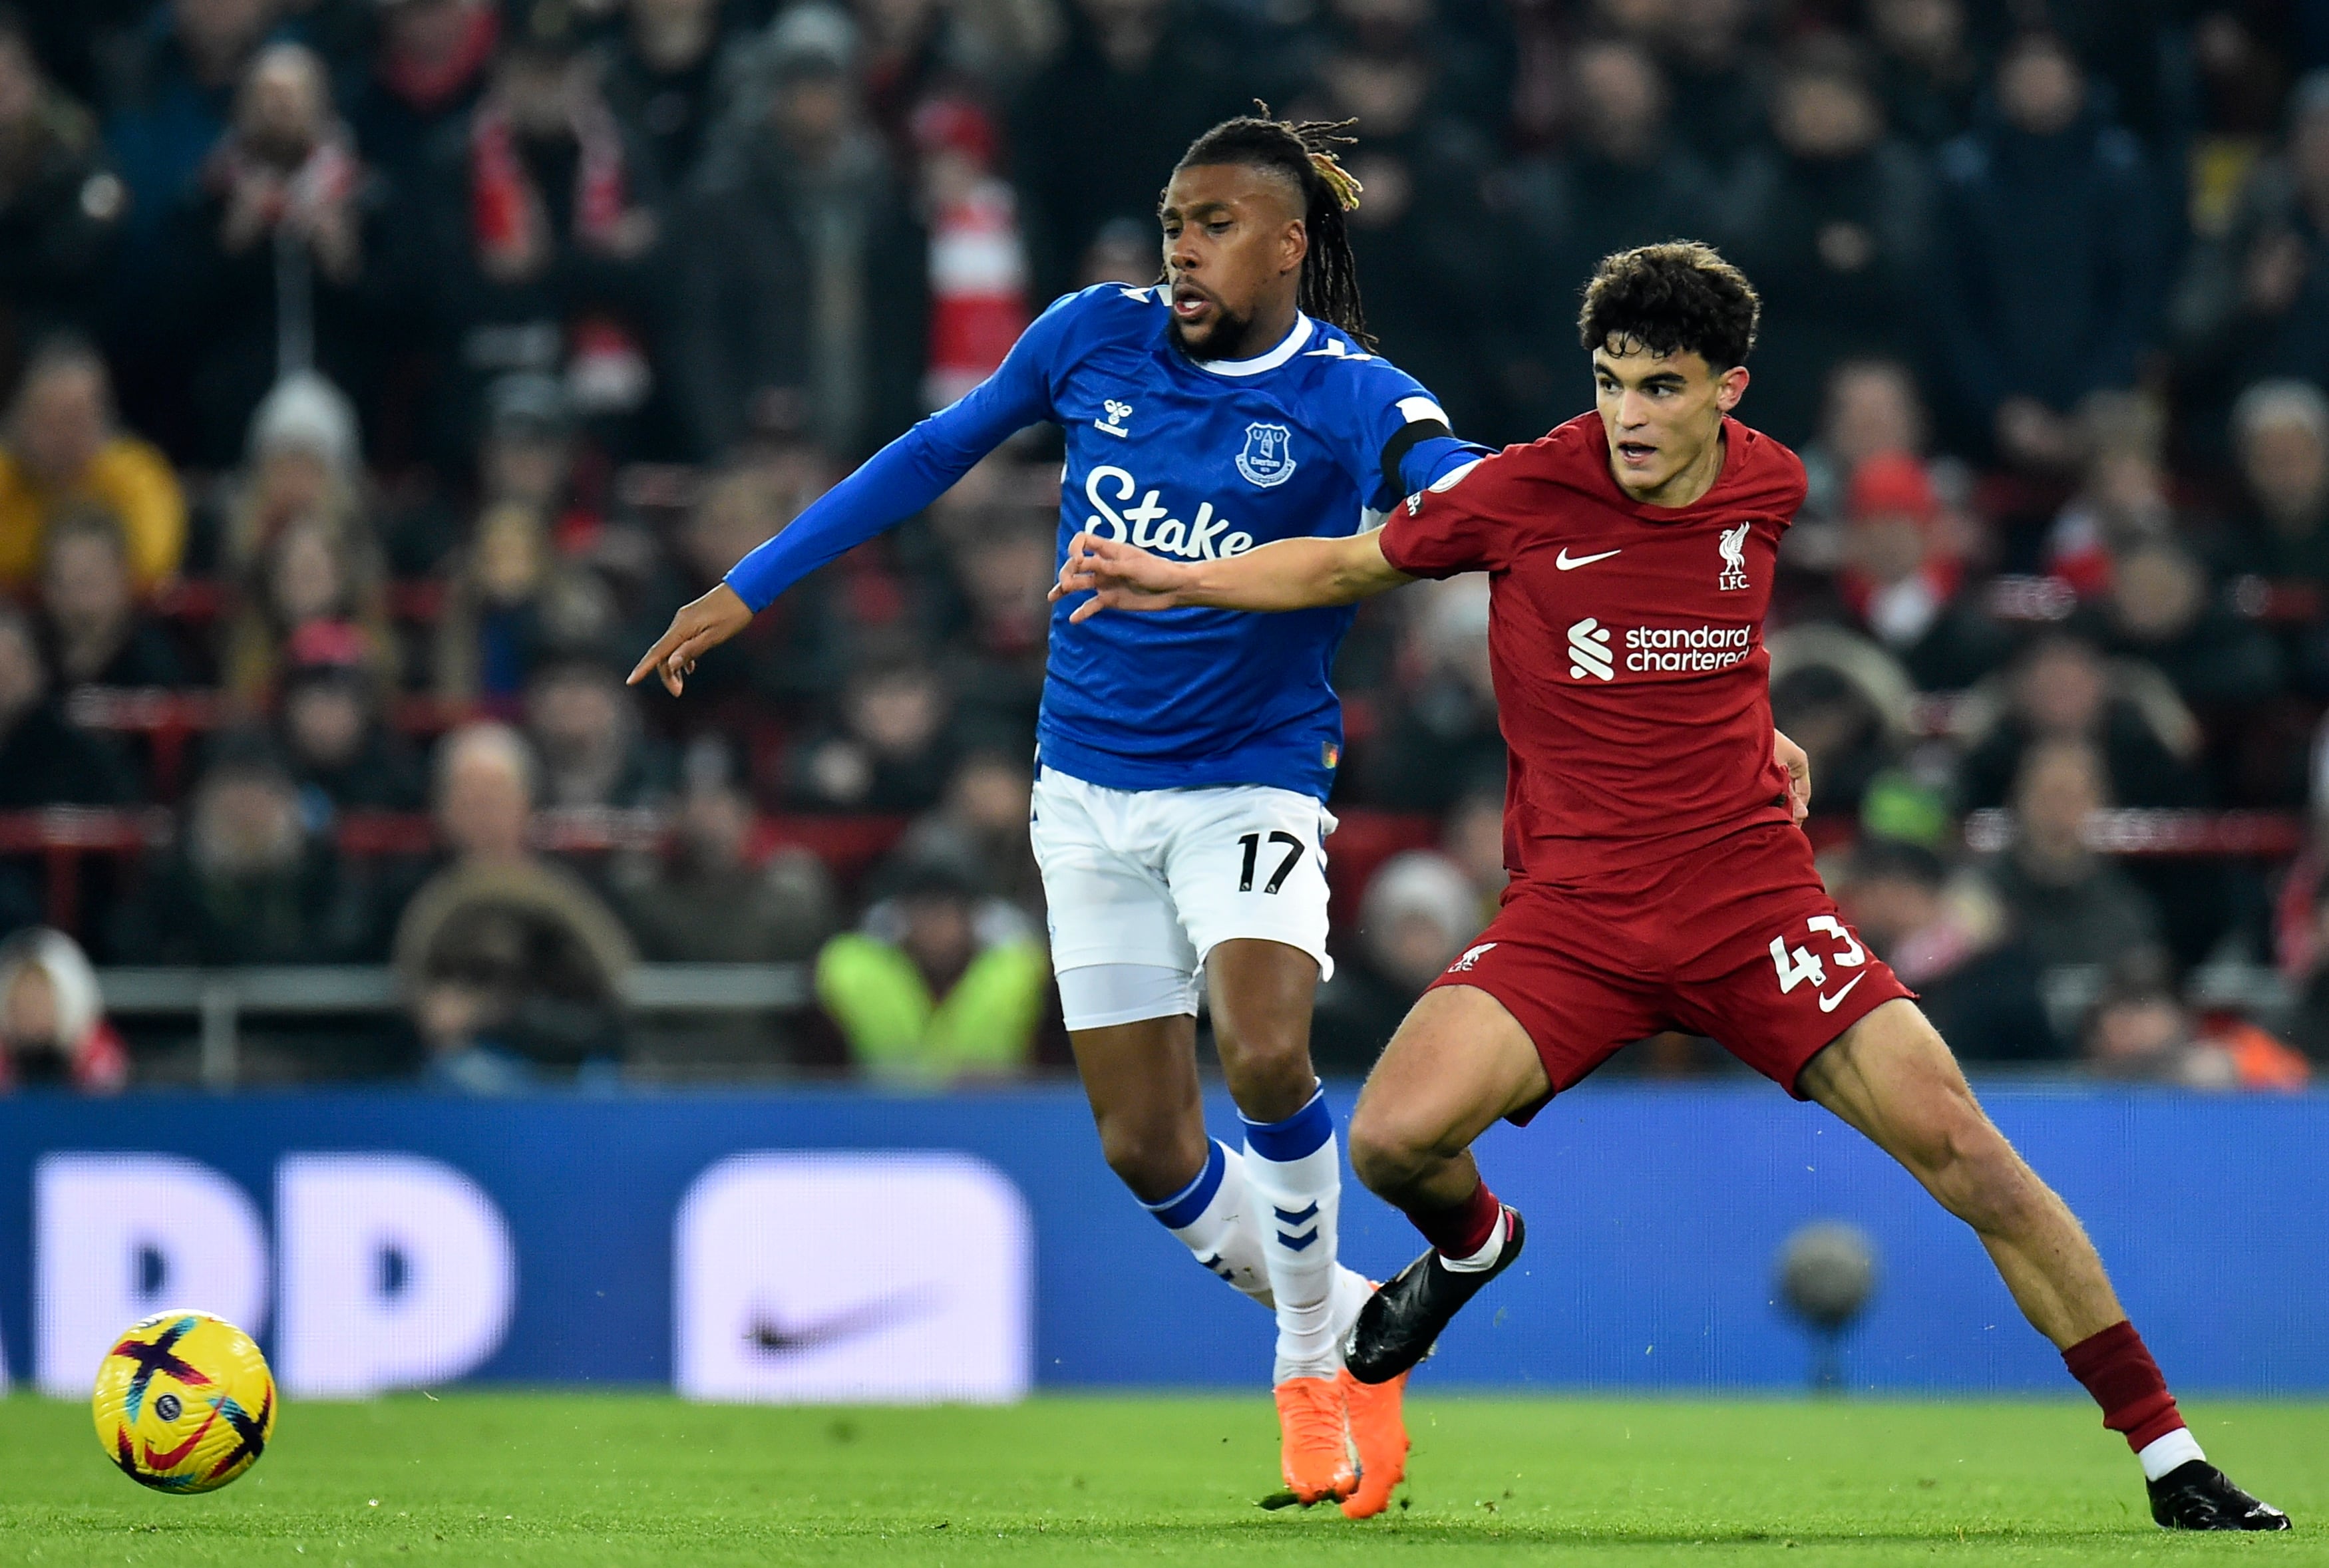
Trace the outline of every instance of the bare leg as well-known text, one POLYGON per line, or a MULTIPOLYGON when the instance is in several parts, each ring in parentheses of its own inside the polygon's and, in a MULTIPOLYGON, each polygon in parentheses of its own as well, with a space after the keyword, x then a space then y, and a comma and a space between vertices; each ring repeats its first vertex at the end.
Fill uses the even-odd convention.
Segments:
POLYGON ((1461 985, 1428 991, 1410 1011, 1370 1075, 1350 1124, 1353 1168, 1370 1189, 1406 1211, 1450 1209, 1466 1202, 1480 1183, 1470 1144, 1498 1119, 1541 1099, 1550 1087, 1541 1059, 1525 1031, 1505 1009, 1485 991, 1461 985))
POLYGON ((1184 1014, 1072 1032, 1070 1041, 1108 1164, 1143 1203, 1158 1203, 1186 1187, 1207 1162, 1207 1141, 1194 1049, 1194 1019, 1184 1014))
POLYGON ((1251 1122, 1276 1122, 1296 1114, 1313 1098, 1318 1081, 1309 1060, 1308 1036, 1319 972, 1316 961, 1300 949, 1265 939, 1237 939, 1218 943, 1205 956, 1205 968, 1212 1022, 1225 1080, 1238 1107, 1251 1122))
POLYGON ((1974 1228, 2026 1318, 2059 1347, 2069 1347, 2125 1319, 2101 1260, 2073 1213, 2014 1150, 1983 1112, 1947 1045, 1912 1002, 1896 999, 1867 1015, 1812 1061, 1800 1078, 1801 1090, 1895 1157, 1946 1207, 1974 1228))

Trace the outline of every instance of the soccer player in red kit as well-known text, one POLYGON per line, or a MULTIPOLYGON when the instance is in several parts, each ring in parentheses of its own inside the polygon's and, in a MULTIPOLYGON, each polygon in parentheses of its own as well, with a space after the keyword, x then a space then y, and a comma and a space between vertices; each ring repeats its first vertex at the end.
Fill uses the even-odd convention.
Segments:
POLYGON ((1350 602, 1423 577, 1491 574, 1490 653, 1510 763, 1504 845, 1512 878, 1495 921, 1418 1001, 1372 1073, 1348 1130, 1353 1167, 1368 1187, 1405 1211, 1433 1245, 1363 1308, 1347 1346, 1347 1366, 1362 1381, 1395 1378, 1424 1357, 1457 1310, 1519 1254, 1523 1220, 1483 1183, 1469 1145, 1499 1117, 1522 1122, 1628 1042, 1668 1028, 1709 1036, 1797 1097, 1815 1100, 1879 1144, 1976 1233, 2026 1317, 2052 1341, 2142 1461, 2155 1520, 2170 1528, 2287 1529, 2287 1516, 2240 1490, 2205 1460, 2078 1220, 1989 1122, 1946 1046, 1887 964, 1866 951, 1825 890, 1792 814, 1788 774, 1774 758, 1763 626, 1779 540, 1805 496, 1804 468, 1792 451, 1730 418, 1745 390, 1759 302, 1745 277, 1706 246, 1672 242, 1608 257, 1588 286, 1579 324, 1597 386, 1597 410, 1444 478, 1368 534, 1281 540, 1231 559, 1179 563, 1086 534, 1074 543, 1054 594, 1093 593, 1075 615, 1193 605, 1268 612, 1350 602))

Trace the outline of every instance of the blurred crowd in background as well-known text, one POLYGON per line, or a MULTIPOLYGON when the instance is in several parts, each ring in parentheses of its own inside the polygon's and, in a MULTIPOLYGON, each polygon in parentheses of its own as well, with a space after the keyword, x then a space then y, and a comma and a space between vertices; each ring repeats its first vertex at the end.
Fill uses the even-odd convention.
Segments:
MULTIPOLYGON (((184 1075, 184 1052, 106 1022, 105 965, 394 964, 407 1016, 290 1030, 250 1060, 260 1078, 401 1075, 481 1093, 546 1081, 851 1072, 934 1083, 1062 1064, 1024 825, 1058 512, 1056 432, 1029 431, 920 517, 792 592, 672 699, 622 678, 670 615, 876 446, 985 376, 1042 303, 1080 285, 1156 276, 1155 192, 1191 137, 1260 99, 1287 116, 1355 120, 1353 240, 1372 328, 1475 439, 1527 441, 1589 401, 1572 320, 1581 282, 1606 251, 1677 235, 1715 241, 1756 280, 1767 311, 1743 417, 1804 453, 1813 493, 1785 551, 1770 637, 1777 718, 1815 757, 1822 862, 1838 898, 1969 1060, 2201 1084, 2292 1087, 2329 1048, 2329 756, 2317 738, 2329 671, 2329 4, 2322 0, 81 0, 0 12, 0 1075, 103 1088, 184 1075), (641 962, 804 963, 816 1005, 646 1028, 623 1001, 641 962)), ((1418 586, 1365 606, 1339 666, 1351 734, 1337 792, 1337 952, 1315 1029, 1325 1070, 1363 1071, 1421 985, 1471 939, 1498 894, 1503 754, 1486 671, 1483 581, 1418 586)), ((1708 1044, 1669 1037, 1619 1059, 1654 1074, 1724 1070, 1708 1044)))

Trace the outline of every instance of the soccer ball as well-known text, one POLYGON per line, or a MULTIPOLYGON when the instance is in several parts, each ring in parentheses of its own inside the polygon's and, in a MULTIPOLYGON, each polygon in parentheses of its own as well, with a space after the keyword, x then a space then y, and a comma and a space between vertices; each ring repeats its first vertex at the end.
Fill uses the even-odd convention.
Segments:
POLYGON ((273 1378, 256 1343, 240 1329, 209 1313, 182 1310, 156 1313, 132 1325, 109 1350, 99 1372, 91 1404, 98 1435, 108 1459, 131 1479, 149 1488, 174 1493, 204 1492, 224 1486, 244 1473, 261 1456, 273 1429, 278 1404, 273 1378))

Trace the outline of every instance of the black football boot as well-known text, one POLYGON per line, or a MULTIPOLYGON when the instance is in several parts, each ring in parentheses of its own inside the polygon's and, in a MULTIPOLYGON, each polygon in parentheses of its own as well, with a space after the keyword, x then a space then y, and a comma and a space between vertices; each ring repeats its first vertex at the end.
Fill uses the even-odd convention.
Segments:
POLYGON ((1493 1266, 1478 1272, 1458 1272, 1445 1267, 1436 1248, 1427 1251, 1368 1298, 1352 1328, 1345 1345, 1345 1366, 1355 1380, 1371 1385, 1389 1382, 1416 1366, 1430 1353, 1441 1331, 1469 1300, 1519 1257, 1525 1232, 1520 1213, 1507 1205, 1503 1209, 1506 1232, 1501 1253, 1493 1266))
POLYGON ((2195 1458, 2147 1485, 2154 1519, 2162 1528, 2221 1531, 2281 1531, 2292 1528, 2288 1516, 2279 1509, 2248 1494, 2208 1461, 2195 1458))

